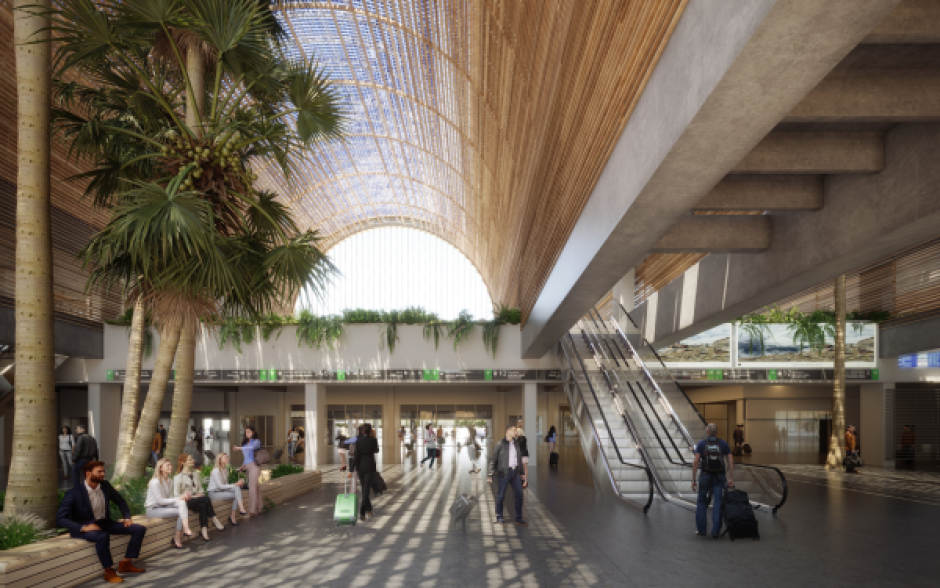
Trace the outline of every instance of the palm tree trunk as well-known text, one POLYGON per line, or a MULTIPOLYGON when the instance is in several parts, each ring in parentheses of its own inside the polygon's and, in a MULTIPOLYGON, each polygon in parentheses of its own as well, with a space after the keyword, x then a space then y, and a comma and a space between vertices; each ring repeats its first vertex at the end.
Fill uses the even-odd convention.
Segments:
POLYGON ((836 324, 835 343, 833 404, 832 411, 832 430, 830 436, 830 446, 827 461, 827 468, 834 469, 841 467, 844 456, 845 404, 845 346, 846 324, 846 278, 844 274, 836 278, 834 288, 836 324))
POLYGON ((205 100, 204 91, 204 63, 202 55, 200 51, 197 47, 191 47, 187 50, 186 61, 187 72, 193 90, 192 94, 187 92, 186 117, 185 121, 187 126, 194 131, 195 136, 201 138, 203 135, 203 129, 198 125, 197 108, 199 113, 203 112, 202 106, 205 100))
POLYGON ((4 515, 32 513, 51 523, 57 509, 57 485, 58 481, 52 262, 49 166, 50 136, 49 117, 50 95, 50 45, 33 41, 48 39, 48 33, 36 33, 49 24, 45 18, 32 15, 25 7, 40 5, 45 9, 49 9, 49 0, 16 0, 14 14, 15 60, 16 66, 18 143, 16 224, 15 339, 15 409, 11 467, 8 480, 4 515))
POLYGON ((192 399, 197 335, 188 328, 184 328, 180 336, 177 358, 171 419, 166 452, 169 459, 174 460, 183 450, 189 426, 192 399))
POLYGON ((130 457, 124 473, 126 477, 134 478, 143 475, 150 455, 151 444, 154 436, 161 411, 168 382, 181 334, 181 326, 175 325, 162 330, 153 374, 141 416, 132 445, 130 457))
POLYGON ((130 333, 128 355, 118 436, 118 453, 113 474, 114 479, 120 478, 125 472, 128 462, 137 422, 137 411, 139 399, 141 368, 142 364, 144 332, 146 321, 146 312, 143 300, 143 296, 139 296, 135 303, 130 333))

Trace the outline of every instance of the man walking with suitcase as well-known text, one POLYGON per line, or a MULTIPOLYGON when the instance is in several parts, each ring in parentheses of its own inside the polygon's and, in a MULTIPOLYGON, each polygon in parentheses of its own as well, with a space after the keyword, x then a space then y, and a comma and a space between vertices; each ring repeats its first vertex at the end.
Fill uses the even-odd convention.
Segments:
POLYGON ((717 438, 717 425, 709 424, 706 428, 706 438, 696 445, 693 466, 692 490, 698 492, 696 512, 697 535, 706 536, 708 493, 712 490, 713 500, 713 522, 711 535, 715 539, 719 538, 721 527, 721 507, 725 485, 734 486, 733 477, 734 460, 730 458, 731 450, 725 441, 717 438))
POLYGON ((505 524, 503 517, 503 503, 507 486, 512 484, 514 494, 515 514, 516 518, 515 524, 521 526, 528 526, 527 522, 522 518, 523 500, 522 481, 526 478, 522 471, 522 454, 515 439, 515 427, 511 425, 506 427, 505 438, 496 444, 489 462, 487 483, 492 484, 494 473, 498 475, 498 491, 496 505, 497 524, 505 524))

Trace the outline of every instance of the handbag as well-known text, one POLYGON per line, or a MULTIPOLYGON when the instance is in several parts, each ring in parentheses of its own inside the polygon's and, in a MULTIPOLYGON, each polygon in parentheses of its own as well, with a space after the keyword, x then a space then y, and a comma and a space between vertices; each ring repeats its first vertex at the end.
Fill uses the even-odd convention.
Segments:
POLYGON ((254 458, 255 462, 259 465, 263 465, 271 462, 271 455, 264 449, 260 449, 254 453, 254 458))

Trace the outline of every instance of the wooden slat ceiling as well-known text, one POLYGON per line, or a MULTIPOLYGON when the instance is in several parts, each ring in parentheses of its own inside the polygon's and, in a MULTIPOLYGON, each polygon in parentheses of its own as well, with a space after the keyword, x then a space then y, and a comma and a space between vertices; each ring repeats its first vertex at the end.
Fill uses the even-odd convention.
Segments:
MULTIPOLYGON (((121 312, 120 300, 115 296, 95 292, 86 297, 84 290, 86 276, 75 255, 94 232, 104 226, 107 221, 107 213, 93 209, 82 197, 83 188, 81 184, 66 182, 67 178, 86 169, 68 161, 66 149, 60 142, 53 141, 51 158, 51 200, 52 208, 54 305, 57 320, 99 329, 104 318, 112 318, 121 312)), ((15 196, 17 153, 17 100, 13 38, 12 0, 0 0, 0 306, 13 306, 15 282, 14 262, 15 258, 15 196)))
POLYGON ((589 196, 670 35, 687 0, 335 0, 331 2, 291 2, 278 14, 294 41, 294 57, 319 61, 338 85, 351 119, 349 140, 319 145, 307 158, 306 171, 289 186, 273 167, 262 173, 263 182, 289 202, 304 224, 323 232, 327 248, 358 231, 382 225, 405 225, 428 231, 458 247, 479 270, 494 300, 522 308, 527 317, 589 196))

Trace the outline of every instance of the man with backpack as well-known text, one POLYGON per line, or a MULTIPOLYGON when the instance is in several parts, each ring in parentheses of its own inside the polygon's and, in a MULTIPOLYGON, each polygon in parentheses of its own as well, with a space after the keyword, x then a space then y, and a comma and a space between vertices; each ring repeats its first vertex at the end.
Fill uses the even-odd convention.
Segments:
POLYGON ((709 424, 706 428, 706 437, 696 445, 693 466, 692 490, 698 492, 696 515, 697 535, 706 536, 707 511, 709 490, 713 496, 713 516, 712 537, 718 539, 722 523, 721 506, 725 485, 734 486, 733 477, 734 462, 730 457, 731 449, 725 441, 717 438, 717 425, 709 424))
POLYGON ((87 433, 84 426, 79 425, 76 429, 77 433, 72 451, 73 471, 73 488, 78 488, 85 482, 85 476, 83 469, 86 464, 92 461, 98 461, 99 457, 98 446, 94 437, 87 433))

